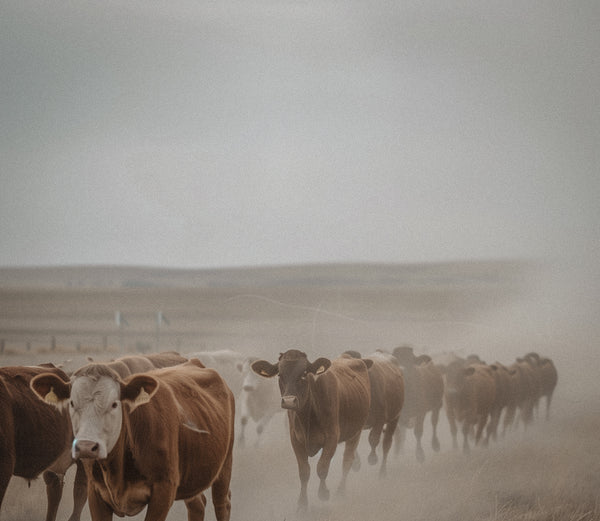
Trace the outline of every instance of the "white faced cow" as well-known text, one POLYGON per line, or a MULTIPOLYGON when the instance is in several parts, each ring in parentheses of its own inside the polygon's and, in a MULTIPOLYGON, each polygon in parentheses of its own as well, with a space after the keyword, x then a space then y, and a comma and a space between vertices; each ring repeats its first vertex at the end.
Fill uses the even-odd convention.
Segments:
POLYGON ((206 368, 196 359, 185 364, 130 376, 123 380, 105 364, 91 364, 76 371, 69 383, 50 373, 39 375, 32 380, 31 387, 44 400, 69 409, 75 439, 72 446, 73 458, 82 459, 88 480, 88 499, 92 521, 109 521, 115 512, 120 517, 136 515, 147 506, 145 521, 164 521, 174 500, 185 500, 189 521, 203 521, 206 500, 202 491, 210 487, 217 521, 229 521, 231 507, 229 483, 231 475, 233 444, 234 396, 216 371, 206 368))

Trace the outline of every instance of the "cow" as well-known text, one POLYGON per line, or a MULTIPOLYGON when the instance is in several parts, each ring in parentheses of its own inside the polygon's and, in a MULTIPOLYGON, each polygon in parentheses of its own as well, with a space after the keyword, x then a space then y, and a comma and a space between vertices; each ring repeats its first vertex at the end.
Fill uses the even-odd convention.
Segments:
POLYGON ((425 456, 421 441, 425 416, 431 410, 431 422, 433 431, 432 440, 432 447, 435 452, 440 451, 440 443, 437 434, 437 428, 440 410, 443 404, 444 383, 441 372, 428 355, 415 356, 411 347, 407 346, 401 346, 393 349, 393 355, 403 368, 404 386, 404 403, 400 419, 399 434, 397 447, 401 446, 405 429, 414 422, 414 434, 417 442, 416 451, 416 457, 419 462, 425 461, 425 456))
MULTIPOLYGON (((492 369, 486 365, 478 363, 464 366, 457 365, 445 368, 447 394, 453 397, 455 408, 456 419, 462 423, 463 443, 463 450, 466 454, 470 452, 468 437, 472 428, 476 426, 475 441, 476 446, 480 441, 483 431, 493 410, 495 401, 496 385, 492 369)), ((455 437, 455 428, 453 434, 455 437)))
POLYGON ((147 506, 145 520, 150 521, 164 521, 174 500, 184 500, 190 521, 203 521, 206 501, 203 491, 210 487, 217 521, 230 520, 231 501, 230 484, 234 435, 234 398, 231 391, 215 370, 205 368, 199 360, 192 360, 181 365, 134 374, 123 380, 106 364, 89 364, 76 371, 68 383, 52 373, 41 374, 32 379, 31 387, 41 399, 54 404, 60 411, 68 408, 75 438, 72 447, 72 456, 82 461, 88 480, 88 503, 93 521, 109 521, 115 513, 120 517, 136 515, 147 506))
POLYGON ((503 410, 505 410, 505 420, 512 416, 514 419, 514 411, 517 405, 515 397, 516 397, 513 380, 511 373, 507 367, 498 361, 490 365, 495 382, 495 398, 490 420, 488 424, 488 438, 491 437, 496 442, 498 429, 500 422, 500 418, 503 410))
MULTIPOLYGON (((383 441, 382 445, 383 455, 379 473, 381 477, 386 475, 387 457, 392 444, 394 434, 397 427, 404 401, 404 381, 402 371, 397 360, 392 354, 381 351, 377 351, 366 357, 374 363, 368 370, 370 383, 371 401, 369 415, 364 428, 370 430, 368 439, 371 449, 368 459, 369 464, 374 465, 378 460, 376 450, 383 432, 383 441)), ((343 354, 357 358, 361 358, 360 352, 352 351, 347 351, 343 354)))
POLYGON ((326 481, 331 460, 339 443, 345 442, 341 480, 338 491, 344 493, 347 475, 353 463, 360 436, 368 416, 370 404, 370 389, 368 369, 373 363, 345 356, 331 360, 322 356, 311 363, 304 352, 293 348, 280 355, 276 363, 260 360, 253 362, 251 367, 258 375, 269 378, 279 375, 278 380, 281 396, 281 407, 287 410, 291 443, 297 460, 301 488, 298 503, 299 510, 305 510, 308 505, 307 488, 310 472, 308 459, 322 450, 317 466, 317 474, 320 479, 318 495, 321 500, 329 500, 330 494, 326 481))
POLYGON ((206 367, 215 369, 222 377, 226 382, 236 397, 238 396, 242 388, 242 376, 239 369, 245 360, 246 356, 237 351, 226 349, 221 350, 193 352, 188 354, 188 358, 195 358, 201 361, 206 367))
MULTIPOLYGON (((0 368, 0 403, 2 407, 0 417, 0 506, 12 475, 18 476, 30 481, 43 474, 47 495, 47 506, 46 521, 54 521, 62 495, 65 471, 74 463, 71 454, 71 446, 73 438, 70 421, 68 414, 40 401, 31 391, 29 387, 31 379, 43 373, 52 374, 58 381, 67 381, 69 377, 60 369, 50 364, 32 367, 16 366, 0 368)), ((86 501, 86 477, 82 466, 78 463, 75 478, 75 484, 73 493, 74 505, 69 521, 78 521, 86 501)))
POLYGON ((515 426, 522 422, 525 429, 533 422, 534 416, 534 410, 540 395, 540 381, 539 376, 531 362, 523 358, 518 358, 508 369, 515 372, 515 379, 516 397, 518 408, 518 414, 515 418, 515 426))
POLYGON ((554 391, 558 381, 558 374, 553 361, 549 358, 543 358, 534 352, 530 352, 524 357, 532 366, 537 373, 539 382, 539 398, 546 397, 546 408, 545 417, 548 421, 550 417, 550 407, 554 391))
POLYGON ((258 445, 262 432, 273 416, 281 411, 279 390, 275 381, 271 379, 260 378, 251 368, 251 364, 259 358, 249 357, 243 363, 238 365, 238 369, 242 374, 243 379, 242 390, 237 400, 240 420, 240 432, 238 440, 242 445, 245 441, 245 430, 249 420, 256 422, 256 434, 257 432, 256 444, 258 445))

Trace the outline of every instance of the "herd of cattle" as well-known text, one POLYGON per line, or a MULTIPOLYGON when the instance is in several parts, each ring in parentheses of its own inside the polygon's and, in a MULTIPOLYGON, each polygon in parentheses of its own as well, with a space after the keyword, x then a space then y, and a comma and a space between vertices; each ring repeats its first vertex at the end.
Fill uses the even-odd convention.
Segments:
POLYGON ((290 440, 297 461, 301 487, 298 503, 300 510, 308 505, 309 458, 321 452, 317 465, 320 499, 327 500, 330 494, 326 481, 330 463, 339 443, 345 442, 339 491, 343 492, 349 470, 361 466, 357 448, 362 431, 369 430, 369 464, 377 464, 377 446, 382 445, 380 475, 386 474, 386 461, 393 442, 400 448, 407 428, 414 430, 417 460, 425 460, 421 441, 425 416, 430 413, 433 433, 432 449, 440 450, 437 429, 440 412, 444 404, 454 447, 458 447, 457 424, 461 426, 464 452, 469 452, 469 442, 486 444, 520 423, 526 427, 533 421, 541 399, 545 397, 547 418, 558 374, 552 361, 531 352, 508 366, 499 363, 487 364, 474 355, 465 359, 450 354, 435 360, 427 355, 415 356, 412 348, 404 345, 389 352, 378 351, 367 356, 350 350, 333 359, 321 357, 311 362, 303 351, 288 350, 273 362, 247 357, 232 351, 201 352, 183 356, 174 352, 128 356, 106 363, 91 362, 69 374, 53 365, 0 367, 0 402, 3 406, 0 427, 0 505, 12 475, 31 480, 42 474, 46 485, 48 503, 46 521, 55 521, 63 490, 65 473, 72 464, 77 464, 73 493, 73 511, 68 521, 78 521, 87 500, 93 521, 112 519, 113 514, 132 516, 147 508, 145 520, 165 520, 174 500, 184 500, 190 521, 203 521, 206 501, 203 491, 210 488, 217 521, 230 519, 231 503, 230 481, 232 472, 235 422, 239 422, 238 444, 243 445, 249 419, 256 423, 257 439, 275 413, 287 409, 290 440))

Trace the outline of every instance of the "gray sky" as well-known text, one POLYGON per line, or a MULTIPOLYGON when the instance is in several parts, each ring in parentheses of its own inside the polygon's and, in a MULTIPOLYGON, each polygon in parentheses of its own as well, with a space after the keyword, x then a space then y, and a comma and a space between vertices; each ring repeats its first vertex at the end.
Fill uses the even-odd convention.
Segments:
POLYGON ((195 267, 352 261, 409 262, 506 257, 556 257, 598 259, 600 251, 600 4, 595 0, 577 2, 385 1, 361 2, 292 1, 214 2, 176 1, 36 2, 28 0, 3 0, 0 6, 0 265, 124 264, 195 267))

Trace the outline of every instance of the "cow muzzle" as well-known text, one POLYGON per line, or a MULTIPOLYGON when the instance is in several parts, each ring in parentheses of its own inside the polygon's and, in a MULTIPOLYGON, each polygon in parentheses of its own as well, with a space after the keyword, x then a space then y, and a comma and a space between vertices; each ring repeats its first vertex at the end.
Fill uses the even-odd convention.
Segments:
POLYGON ((72 451, 72 455, 73 459, 98 459, 100 454, 100 444, 97 442, 89 440, 85 440, 75 439, 73 442, 72 451))
POLYGON ((288 396, 283 396, 281 402, 281 406, 283 409, 294 410, 298 410, 299 408, 299 401, 297 397, 292 395, 286 395, 288 396))

